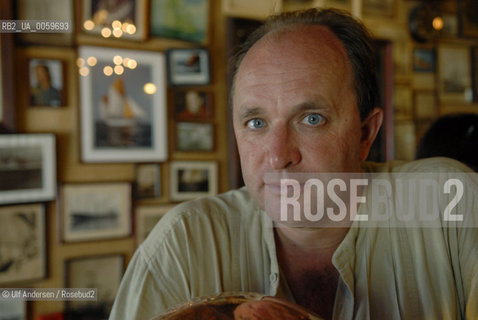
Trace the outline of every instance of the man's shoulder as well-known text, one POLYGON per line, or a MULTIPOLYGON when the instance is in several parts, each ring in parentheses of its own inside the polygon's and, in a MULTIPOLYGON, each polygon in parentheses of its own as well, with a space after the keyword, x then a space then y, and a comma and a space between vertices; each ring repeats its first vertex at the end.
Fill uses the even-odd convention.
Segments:
POLYGON ((383 163, 367 162, 363 163, 362 167, 365 172, 374 173, 384 173, 388 172, 393 173, 435 173, 472 172, 474 171, 464 164, 454 159, 443 157, 431 157, 433 158, 428 158, 411 161, 391 161, 383 163))
POLYGON ((153 229, 148 237, 143 244, 143 248, 149 251, 156 250, 163 243, 170 241, 198 240, 202 237, 208 236, 209 231, 214 230, 214 233, 218 236, 229 233, 232 228, 252 219, 260 219, 259 208, 255 205, 246 188, 239 189, 213 196, 204 197, 184 202, 172 207, 161 219, 153 229))

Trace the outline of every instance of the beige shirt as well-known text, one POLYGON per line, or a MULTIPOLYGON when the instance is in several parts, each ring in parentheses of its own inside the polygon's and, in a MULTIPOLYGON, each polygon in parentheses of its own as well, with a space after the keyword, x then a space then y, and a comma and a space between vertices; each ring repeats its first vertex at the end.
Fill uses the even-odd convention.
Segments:
MULTIPOLYGON (((232 291, 258 292, 294 300, 284 281, 280 278, 274 240, 273 224, 267 215, 254 204, 246 189, 242 188, 218 196, 200 199, 184 203, 176 207, 161 220, 135 254, 129 265, 120 287, 110 319, 149 319, 192 299, 232 291)), ((333 263, 340 274, 334 309, 334 319, 478 319, 478 229, 474 228, 373 228, 362 228, 354 223, 333 256, 333 263)), ((366 171, 419 172, 425 170, 448 173, 458 170, 455 162, 433 159, 398 166, 392 163, 384 165, 364 165, 366 171)), ((466 209, 476 214, 478 203, 467 203, 466 209)))

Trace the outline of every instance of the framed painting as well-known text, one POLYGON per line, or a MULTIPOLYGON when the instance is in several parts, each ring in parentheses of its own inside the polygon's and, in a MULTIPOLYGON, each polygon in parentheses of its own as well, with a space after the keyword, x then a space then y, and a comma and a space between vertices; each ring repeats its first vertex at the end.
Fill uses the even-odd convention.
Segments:
POLYGON ((139 199, 148 198, 155 198, 160 196, 160 190, 161 186, 160 181, 160 164, 137 164, 135 172, 135 197, 139 199))
POLYGON ((70 27, 68 32, 56 33, 23 33, 17 34, 18 39, 21 43, 58 46, 72 46, 74 42, 74 0, 16 0, 16 16, 18 20, 35 20, 67 22, 70 27))
POLYGON ((69 259, 65 261, 65 288, 97 288, 97 301, 77 300, 79 301, 65 301, 67 310, 87 310, 88 308, 95 309, 101 308, 101 312, 106 313, 100 319, 107 318, 109 314, 115 298, 122 277, 124 272, 124 266, 125 260, 123 254, 113 254, 109 255, 105 255, 81 257, 69 259))
POLYGON ((438 47, 438 90, 440 103, 444 104, 451 103, 465 104, 471 102, 472 98, 471 69, 470 49, 468 46, 442 43, 438 47), (453 60, 453 64, 449 62, 453 60))
POLYGON ((212 93, 204 91, 193 89, 177 91, 174 94, 173 106, 175 118, 179 120, 195 120, 208 119, 212 118, 213 114, 213 102, 212 93))
POLYGON ((150 0, 150 35, 159 37, 172 38, 201 44, 207 42, 209 18, 209 0, 172 0, 168 1, 158 0, 150 0))
POLYGON ((168 76, 170 86, 193 86, 206 85, 210 83, 209 51, 205 48, 177 48, 173 49, 170 49, 166 52, 167 58, 168 76))
POLYGON ((171 163, 170 170, 171 188, 170 193, 172 201, 181 201, 199 197, 213 195, 217 193, 217 165, 215 162, 205 161, 177 161, 171 163))
POLYGON ((7 204, 33 202, 53 200, 56 195, 56 165, 55 142, 55 136, 51 134, 9 134, 7 135, 0 135, 0 204, 7 204))
POLYGON ((65 242, 73 242, 126 237, 130 235, 131 231, 131 187, 129 183, 117 182, 119 183, 88 183, 64 184, 61 189, 61 203, 62 237, 65 242))
POLYGON ((425 72, 430 73, 435 72, 435 50, 430 48, 431 49, 425 48, 413 48, 413 72, 425 72))
POLYGON ((149 52, 112 48, 104 48, 83 46, 79 50, 79 60, 81 111, 81 139, 82 161, 87 162, 143 162, 162 161, 167 158, 167 134, 165 64, 164 54, 157 52, 149 52))
POLYGON ((396 11, 397 7, 397 0, 362 0, 362 10, 365 15, 370 15, 383 17, 384 16, 389 17, 393 17, 396 11))
POLYGON ((13 283, 31 281, 41 279, 46 276, 46 246, 45 223, 45 212, 42 204, 30 204, 26 205, 4 206, 0 207, 0 245, 2 249, 2 255, 0 255, 0 285, 4 285, 8 283, 13 283))
POLYGON ((214 127, 212 123, 184 122, 180 122, 176 124, 177 134, 177 142, 176 149, 179 151, 214 151, 214 127))
POLYGON ((66 105, 66 100, 64 87, 64 64, 62 60, 48 59, 40 59, 34 58, 29 60, 29 74, 30 96, 30 106, 44 106, 57 107, 66 105))
POLYGON ((167 205, 150 205, 138 206, 135 211, 136 215, 135 223, 136 227, 136 244, 138 245, 142 243, 157 223, 168 211, 174 207, 174 205, 169 204, 167 205))
POLYGON ((475 0, 460 0, 459 5, 460 25, 461 35, 466 37, 470 37, 477 38, 478 36, 478 2, 475 0))
POLYGON ((82 26, 85 33, 101 35, 105 38, 116 38, 138 40, 142 40, 146 38, 147 34, 147 1, 143 0, 83 0, 83 11, 82 26))

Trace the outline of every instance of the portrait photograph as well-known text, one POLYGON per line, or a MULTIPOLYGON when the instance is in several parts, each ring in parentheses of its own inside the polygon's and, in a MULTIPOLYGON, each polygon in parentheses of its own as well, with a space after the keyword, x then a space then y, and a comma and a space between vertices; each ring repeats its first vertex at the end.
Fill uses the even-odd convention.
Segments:
POLYGON ((63 230, 62 237, 65 242, 73 242, 126 237, 131 234, 131 187, 129 183, 117 182, 119 183, 84 183, 64 184, 61 189, 61 217, 63 230))
POLYGON ((203 196, 213 195, 217 193, 217 165, 215 162, 207 161, 177 161, 172 163, 170 167, 171 190, 171 199, 174 201, 179 201, 197 198, 203 196))
POLYGON ((124 256, 121 254, 109 254, 111 255, 88 256, 69 259, 65 261, 65 288, 97 288, 97 301, 65 301, 68 310, 84 308, 89 306, 93 307, 104 306, 106 312, 108 315, 111 308, 122 277, 124 272, 124 256))
POLYGON ((52 134, 12 134, 8 135, 0 135, 0 204, 5 204, 20 203, 53 200, 56 196, 56 167, 55 136, 52 134))
POLYGON ((208 92, 191 89, 192 90, 181 91, 175 92, 174 97, 174 112, 176 119, 181 120, 208 119, 213 117, 213 109, 212 94, 208 92))
POLYGON ((87 162, 139 162, 162 161, 167 158, 166 85, 165 76, 164 54, 157 52, 146 52, 122 49, 91 47, 81 47, 79 53, 84 65, 80 69, 81 129, 82 161, 87 162), (95 63, 87 64, 93 59, 95 63))
POLYGON ((212 151, 214 148, 214 128, 213 124, 209 123, 185 122, 180 122, 176 124, 177 134, 177 151, 212 151))
POLYGON ((43 279, 46 275, 46 260, 45 215, 43 204, 29 204, 25 205, 4 206, 0 207, 0 285, 4 285, 8 283, 15 283, 43 279))
POLYGON ((29 59, 29 74, 30 96, 30 106, 44 106, 57 107, 65 105, 64 77, 63 72, 63 62, 59 60, 47 59, 29 59))
POLYGON ((83 0, 83 19, 82 23, 84 32, 94 34, 100 35, 107 37, 136 40, 143 40, 147 36, 146 23, 147 2, 143 0, 83 0), (106 34, 104 31, 109 30, 106 34), (113 25, 114 21, 117 25, 113 25))
POLYGON ((182 86, 205 85, 210 83, 209 53, 207 49, 203 48, 192 48, 190 49, 169 49, 166 53, 167 57, 168 77, 170 85, 175 86, 182 86))
POLYGON ((150 35, 154 36, 177 39, 201 44, 206 42, 207 38, 209 17, 209 0, 150 0, 150 35))

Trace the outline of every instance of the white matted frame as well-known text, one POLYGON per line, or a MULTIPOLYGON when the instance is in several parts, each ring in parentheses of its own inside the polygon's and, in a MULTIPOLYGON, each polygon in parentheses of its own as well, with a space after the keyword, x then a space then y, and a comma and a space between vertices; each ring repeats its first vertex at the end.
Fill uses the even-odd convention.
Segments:
POLYGON ((0 284, 29 281, 45 278, 46 274, 46 253, 45 212, 42 204, 31 204, 25 205, 6 206, 0 207, 0 243, 2 250, 2 254, 0 257, 0 284))
POLYGON ((171 204, 166 204, 164 205, 145 205, 136 207, 135 212, 135 226, 136 244, 138 245, 143 242, 159 220, 171 209, 175 206, 171 204))
POLYGON ((86 183, 64 184, 61 190, 62 235, 65 242, 73 242, 126 237, 131 234, 131 184, 124 182, 116 183, 86 183))
POLYGON ((171 186, 170 193, 172 201, 180 201, 197 198, 203 196, 215 195, 217 192, 217 163, 213 161, 176 161, 171 163, 170 168, 170 176, 171 186))
POLYGON ((121 49, 84 46, 79 48, 80 66, 81 124, 81 139, 82 161, 87 162, 147 162, 164 161, 167 157, 167 134, 165 60, 164 54, 157 52, 150 52, 121 49), (88 65, 89 58, 95 62, 94 66, 88 65))
POLYGON ((10 134, 6 135, 0 135, 0 204, 6 204, 32 202, 53 200, 56 195, 56 169, 55 136, 52 134, 10 134))

